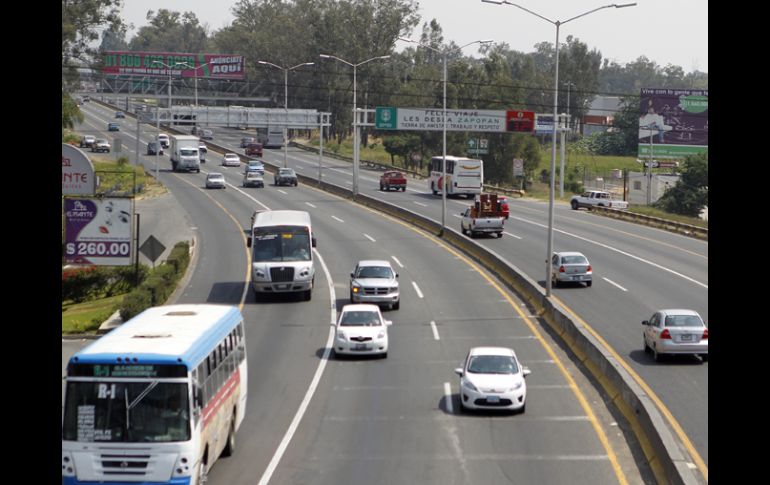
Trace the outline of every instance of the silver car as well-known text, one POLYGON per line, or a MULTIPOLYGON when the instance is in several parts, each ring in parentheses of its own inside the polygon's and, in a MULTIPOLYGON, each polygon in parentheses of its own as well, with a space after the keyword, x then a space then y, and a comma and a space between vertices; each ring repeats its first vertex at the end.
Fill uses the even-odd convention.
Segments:
POLYGON ((400 299, 398 275, 387 260, 363 260, 358 262, 353 272, 350 273, 350 302, 355 303, 368 303, 380 305, 388 305, 390 309, 400 309, 400 299))
POLYGON ((251 186, 256 187, 264 187, 264 179, 263 175, 258 172, 248 172, 244 174, 243 182, 242 183, 243 187, 247 187, 251 186))
POLYGON ((224 176, 220 173, 212 172, 207 175, 206 182, 206 188, 219 188, 226 189, 226 184, 224 176))
POLYGON ((660 360, 663 354, 698 354, 704 362, 708 360, 708 328, 698 313, 692 310, 682 309, 665 309, 655 312, 649 320, 642 321, 645 352, 652 352, 656 361, 660 360))
POLYGON ((592 268, 587 258, 581 252, 555 252, 552 257, 551 276, 552 286, 556 287, 561 283, 579 283, 584 282, 589 288, 592 284, 592 268))
POLYGON ((237 154, 233 153, 226 153, 223 157, 222 162, 222 166, 230 166, 239 167, 241 162, 240 163, 240 158, 237 154))

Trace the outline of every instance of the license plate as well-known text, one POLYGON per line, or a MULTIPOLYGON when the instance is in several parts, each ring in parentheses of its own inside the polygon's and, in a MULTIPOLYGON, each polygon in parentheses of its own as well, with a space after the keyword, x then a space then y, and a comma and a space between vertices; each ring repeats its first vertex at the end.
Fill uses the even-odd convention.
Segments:
POLYGON ((499 403, 500 398, 498 397, 500 396, 488 396, 487 398, 487 402, 490 403, 499 403))
POLYGON ((572 276, 572 280, 581 280, 582 276, 572 276))
POLYGON ((276 285, 276 289, 280 290, 284 290, 288 289, 289 285, 287 284, 283 284, 279 285, 276 285))
POLYGON ((355 344, 353 348, 353 350, 369 350, 368 346, 365 344, 355 344))
POLYGON ((693 340, 693 336, 689 334, 682 334, 684 335, 680 335, 680 341, 691 341, 693 340))

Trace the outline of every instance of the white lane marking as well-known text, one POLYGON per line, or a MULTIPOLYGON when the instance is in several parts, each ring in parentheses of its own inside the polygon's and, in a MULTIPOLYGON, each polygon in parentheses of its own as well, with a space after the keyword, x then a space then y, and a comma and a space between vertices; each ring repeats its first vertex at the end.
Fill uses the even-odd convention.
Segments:
POLYGON ((457 218, 461 218, 462 220, 462 216, 457 214, 453 214, 452 213, 453 217, 457 218))
POLYGON ((305 204, 313 208, 317 208, 316 206, 311 203, 307 202, 305 202, 305 204))
POLYGON ((258 483, 260 485, 267 485, 294 435, 315 392, 329 358, 333 343, 334 333, 334 327, 332 326, 336 321, 336 300, 333 282, 331 275, 323 259, 318 251, 314 250, 327 278, 329 286, 331 319, 330 320, 330 328, 324 352, 312 381, 287 431, 272 458, 269 464, 258 483))
POLYGON ((435 340, 440 340, 440 337, 436 326, 435 321, 431 321, 430 323, 434 337, 435 340))
POLYGON ((419 202, 414 201, 414 203, 418 205, 423 207, 427 207, 427 205, 419 202))
POLYGON ((373 242, 376 242, 376 240, 367 234, 364 234, 364 236, 373 242))
POLYGON ((602 279, 615 286, 621 290, 625 292, 629 291, 628 290, 609 279, 605 277, 602 277, 602 279))
POLYGON ((279 192, 285 195, 288 195, 288 193, 281 189, 277 189, 278 191, 279 192))
POLYGON ((331 217, 339 222, 343 223, 345 222, 341 219, 335 216, 331 216, 331 217))
POLYGON ((520 240, 524 239, 523 238, 510 233, 506 231, 504 231, 504 234, 515 238, 520 240))
POLYGON ((450 414, 454 414, 453 409, 452 396, 451 387, 449 382, 445 382, 444 385, 444 391, 446 399, 446 404, 447 412, 450 414))
MULTIPOLYGON (((708 285, 707 285, 687 276, 665 267, 653 262, 605 244, 595 241, 558 229, 554 228, 554 231, 597 245, 624 255, 675 275, 692 282, 708 290, 708 285)), ((512 218, 538 226, 547 229, 548 226, 525 219, 517 217, 512 217, 512 218)))
POLYGON ((404 268, 404 266, 395 256, 391 256, 394 261, 402 268, 404 268))
POLYGON ((412 284, 420 299, 424 298, 423 294, 422 293, 419 288, 415 282, 412 282, 412 284))
POLYGON ((347 175, 351 174, 349 173, 351 172, 336 168, 329 168, 329 170, 330 170, 342 173, 347 175))

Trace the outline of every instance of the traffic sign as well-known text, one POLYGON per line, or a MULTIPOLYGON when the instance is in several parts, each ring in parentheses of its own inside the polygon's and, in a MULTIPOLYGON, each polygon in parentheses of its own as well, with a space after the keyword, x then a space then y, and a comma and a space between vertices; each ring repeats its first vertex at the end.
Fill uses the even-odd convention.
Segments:
POLYGON ((161 242, 154 237, 155 236, 150 235, 147 239, 141 246, 139 250, 143 254, 153 263, 162 255, 166 248, 161 242))
POLYGON ((513 132, 528 132, 530 133, 534 131, 535 121, 535 113, 531 111, 506 111, 506 131, 513 132))

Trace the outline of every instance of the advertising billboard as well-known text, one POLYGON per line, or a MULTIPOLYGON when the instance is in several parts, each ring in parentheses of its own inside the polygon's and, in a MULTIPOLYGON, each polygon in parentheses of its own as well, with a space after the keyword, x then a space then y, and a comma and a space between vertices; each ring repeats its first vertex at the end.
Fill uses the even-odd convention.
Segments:
POLYGON ((130 265, 132 234, 131 199, 125 198, 66 198, 64 202, 65 228, 65 263, 103 265, 130 265))
POLYGON ((682 158, 687 155, 706 151, 708 147, 708 90, 668 89, 641 89, 640 106, 638 157, 642 158, 649 157, 651 149, 653 158, 682 158))
POLYGON ((243 80, 245 76, 245 60, 243 55, 142 52, 108 51, 103 54, 103 66, 102 70, 103 74, 141 76, 169 76, 169 65, 171 70, 170 74, 175 77, 192 78, 232 79, 243 80), (180 64, 186 64, 189 68, 180 64))
MULTIPOLYGON (((495 132, 499 133, 520 131, 531 132, 533 128, 535 116, 535 112, 469 109, 446 109, 446 131, 485 132, 495 132)), ((382 130, 404 130, 443 131, 444 127, 443 109, 438 108, 412 108, 376 107, 375 114, 375 128, 382 130)))
POLYGON ((62 143, 62 195, 93 195, 95 192, 95 185, 96 181, 93 164, 86 154, 78 148, 65 143, 62 143))

